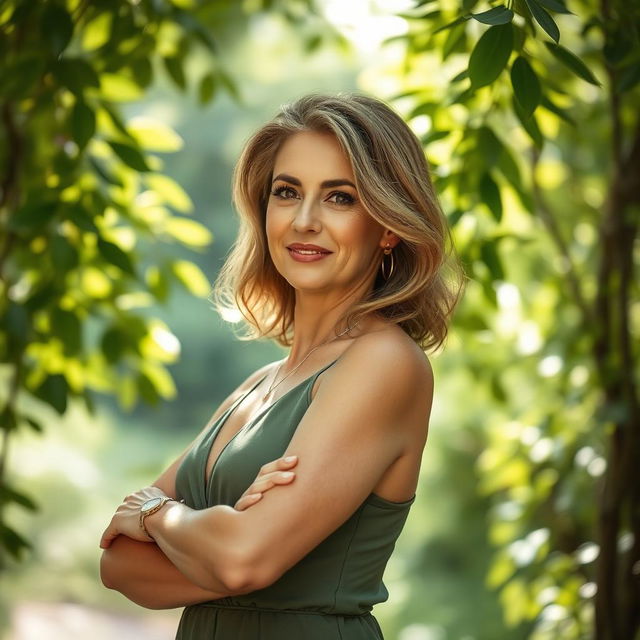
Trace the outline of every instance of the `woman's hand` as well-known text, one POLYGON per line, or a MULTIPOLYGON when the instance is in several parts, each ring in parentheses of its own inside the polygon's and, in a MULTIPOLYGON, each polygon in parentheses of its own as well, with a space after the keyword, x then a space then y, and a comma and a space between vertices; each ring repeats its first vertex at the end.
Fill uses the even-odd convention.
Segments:
POLYGON ((110 523, 101 538, 100 547, 104 549, 109 547, 113 539, 120 535, 125 535, 131 539, 146 542, 154 542, 153 539, 146 535, 144 530, 140 525, 140 508, 147 500, 157 497, 164 497, 166 494, 160 489, 154 486, 148 486, 125 497, 124 501, 117 509, 110 523))
MULTIPOLYGON (((134 540, 145 542, 155 542, 144 531, 140 526, 140 508, 148 499, 166 496, 162 490, 154 486, 149 486, 127 496, 117 509, 109 525, 101 537, 100 547, 104 549, 109 547, 113 539, 119 535, 124 535, 134 540)), ((295 473, 290 469, 297 464, 297 456, 292 456, 292 460, 281 457, 262 466, 258 475, 254 481, 235 504, 234 509, 238 511, 245 510, 260 500, 263 493, 275 486, 287 484, 293 480, 295 473)))
POLYGON ((258 475, 254 481, 235 504, 234 509, 239 511, 243 511, 259 501, 263 493, 277 485, 289 484, 294 479, 295 473, 290 469, 297 464, 297 456, 290 456, 292 460, 282 457, 268 463, 262 466, 258 475))

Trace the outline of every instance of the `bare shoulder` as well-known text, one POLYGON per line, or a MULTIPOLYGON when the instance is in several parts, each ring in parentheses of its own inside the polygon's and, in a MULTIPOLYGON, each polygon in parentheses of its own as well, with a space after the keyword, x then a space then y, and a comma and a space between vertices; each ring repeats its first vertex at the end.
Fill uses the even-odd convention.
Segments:
POLYGON ((210 424, 226 411, 239 397, 251 389, 255 384, 272 370, 281 361, 275 361, 266 364, 259 368, 243 380, 221 403, 209 421, 210 424))
POLYGON ((317 392, 312 395, 312 402, 326 410, 339 405, 344 411, 348 406, 356 407, 374 406, 381 423, 385 422, 403 438, 408 449, 425 440, 432 405, 434 388, 433 370, 426 354, 398 325, 392 325, 360 336, 344 352, 334 365, 322 373, 317 383, 317 392), (405 426, 399 430, 398 425, 405 426))
POLYGON ((387 388, 392 392, 420 392, 433 387, 433 372, 430 361, 422 349, 398 325, 390 325, 359 337, 344 353, 337 363, 327 371, 337 378, 350 379, 352 384, 355 380, 387 388))

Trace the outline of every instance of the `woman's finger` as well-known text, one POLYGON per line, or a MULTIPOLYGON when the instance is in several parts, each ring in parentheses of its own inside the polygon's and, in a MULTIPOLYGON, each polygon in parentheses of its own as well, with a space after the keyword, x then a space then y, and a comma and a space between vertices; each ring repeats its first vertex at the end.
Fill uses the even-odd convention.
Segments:
POLYGON ((119 533, 114 525, 112 521, 102 535, 99 546, 104 549, 108 548, 113 540, 119 535, 119 533))
POLYGON ((257 477, 271 473, 278 470, 285 469, 289 469, 296 465, 298 461, 298 457, 294 455, 292 456, 286 456, 281 457, 269 462, 262 466, 257 477))
POLYGON ((247 489, 243 494, 243 496, 255 493, 262 493, 272 488, 277 485, 282 485, 290 483, 295 476, 295 472, 291 471, 277 471, 266 475, 258 477, 247 489))
POLYGON ((235 503, 234 509, 238 511, 243 511, 257 502, 262 498, 262 493, 252 493, 250 494, 244 495, 235 503))

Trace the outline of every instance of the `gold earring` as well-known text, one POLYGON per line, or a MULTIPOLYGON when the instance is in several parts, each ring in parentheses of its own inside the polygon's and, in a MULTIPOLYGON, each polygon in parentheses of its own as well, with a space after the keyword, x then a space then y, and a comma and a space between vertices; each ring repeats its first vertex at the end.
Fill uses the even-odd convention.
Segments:
POLYGON ((383 252, 384 254, 382 260, 381 267, 382 275, 385 281, 389 279, 393 273, 394 269, 394 257, 389 243, 388 242, 383 252), (391 265, 388 274, 385 274, 385 256, 390 254, 391 258, 391 265))

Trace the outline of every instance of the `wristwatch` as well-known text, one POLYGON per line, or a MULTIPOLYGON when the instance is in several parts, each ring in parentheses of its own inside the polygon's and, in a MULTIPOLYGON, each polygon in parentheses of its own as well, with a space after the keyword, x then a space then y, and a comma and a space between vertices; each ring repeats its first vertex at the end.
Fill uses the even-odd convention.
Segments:
POLYGON ((169 501, 176 501, 175 499, 167 496, 163 496, 161 497, 155 497, 148 500, 143 503, 140 508, 140 526, 148 537, 152 538, 144 525, 144 520, 147 516, 157 512, 159 510, 169 501))

